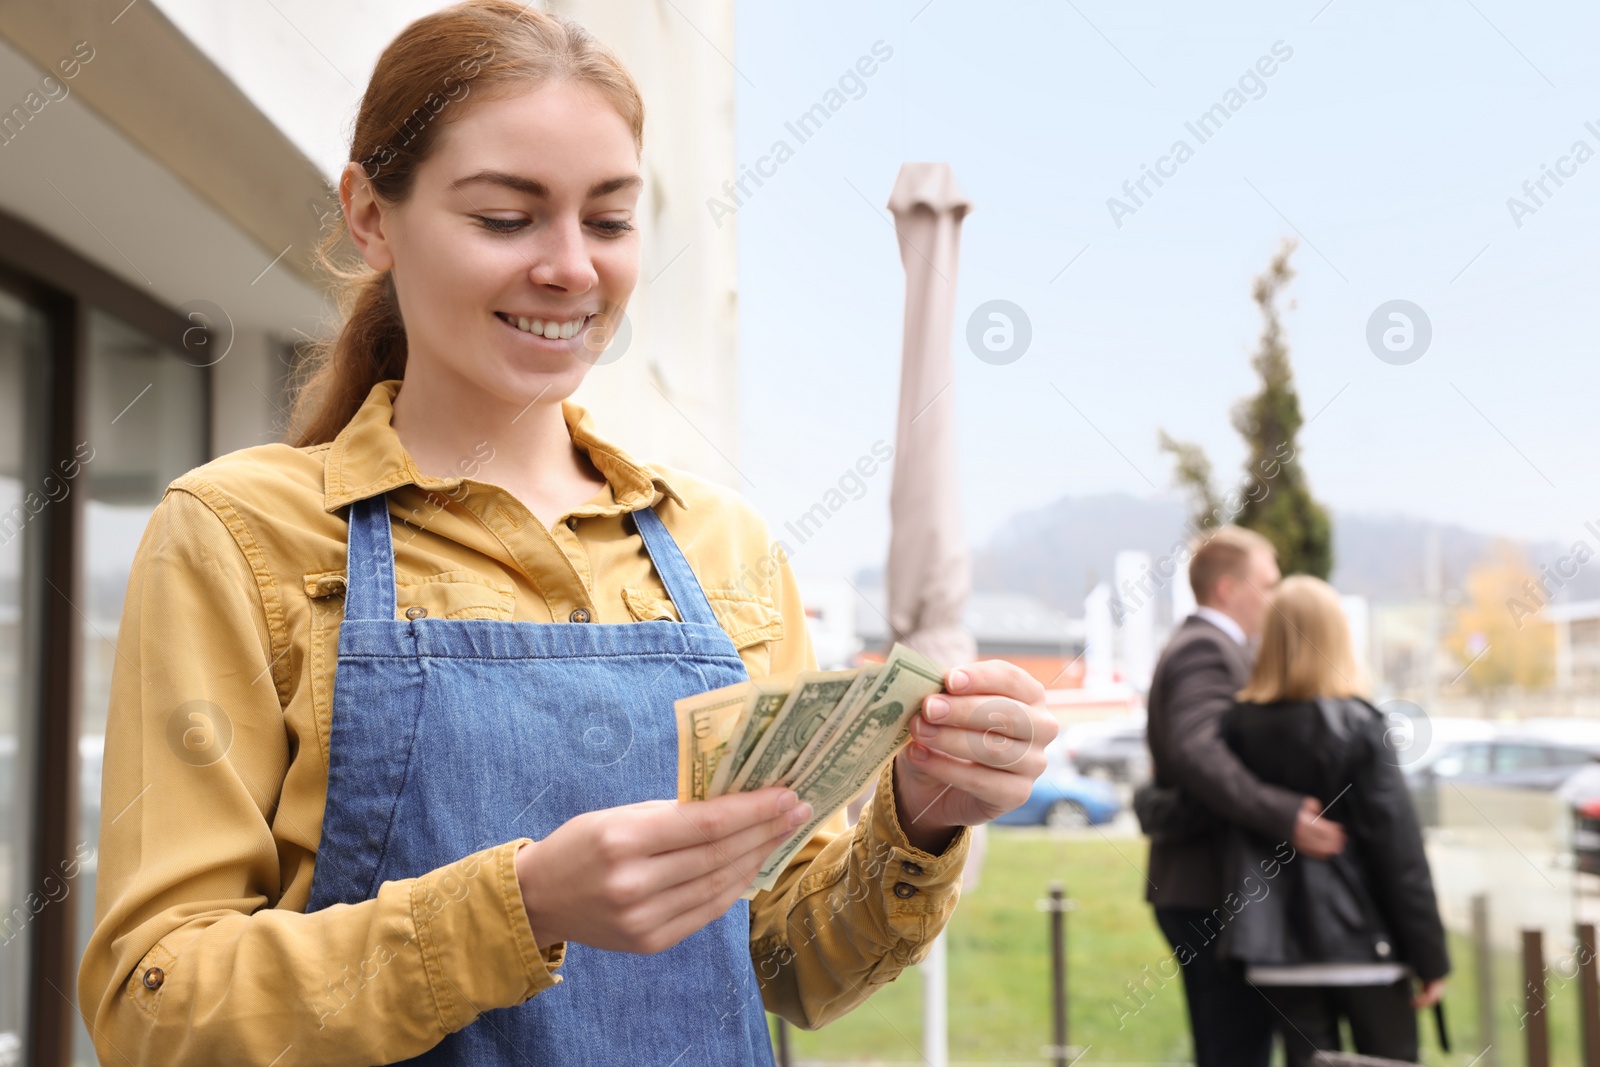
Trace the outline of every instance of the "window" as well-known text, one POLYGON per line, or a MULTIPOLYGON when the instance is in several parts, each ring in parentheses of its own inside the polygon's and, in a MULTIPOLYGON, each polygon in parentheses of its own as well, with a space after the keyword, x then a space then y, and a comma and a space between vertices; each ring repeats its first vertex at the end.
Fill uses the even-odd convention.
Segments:
POLYGON ((1500 744, 1495 746, 1494 766, 1497 773, 1510 773, 1545 769, 1552 765, 1550 757, 1553 750, 1548 746, 1533 744, 1500 744))
POLYGON ((1485 742, 1462 744, 1440 756, 1433 764, 1434 773, 1439 777, 1449 778, 1464 775, 1475 775, 1488 774, 1490 767, 1490 745, 1485 742))
POLYGON ((74 998, 79 961, 93 924, 103 744, 115 643, 130 566, 151 511, 169 481, 208 458, 211 374, 183 358, 185 334, 194 323, 21 220, 0 210, 0 1064, 92 1067, 97 1061, 74 998))
POLYGON ((36 747, 30 708, 36 695, 32 665, 35 659, 28 563, 37 543, 37 528, 30 520, 60 496, 60 483, 38 484, 30 428, 39 384, 37 370, 47 359, 47 323, 41 311, 0 290, 0 1063, 21 1063, 28 1007, 30 930, 34 907, 41 906, 31 853, 36 747))
MULTIPOLYGON (((171 481, 206 460, 206 379, 204 371, 110 315, 92 311, 88 331, 88 371, 85 440, 92 453, 82 476, 87 489, 81 630, 80 817, 76 840, 88 849, 96 847, 101 815, 101 768, 117 633, 133 557, 152 511, 171 481)), ((79 876, 75 958, 80 960, 93 925, 95 865, 90 859, 79 876)), ((96 1062, 91 1039, 80 1020, 74 1050, 74 1063, 91 1067, 96 1062)))

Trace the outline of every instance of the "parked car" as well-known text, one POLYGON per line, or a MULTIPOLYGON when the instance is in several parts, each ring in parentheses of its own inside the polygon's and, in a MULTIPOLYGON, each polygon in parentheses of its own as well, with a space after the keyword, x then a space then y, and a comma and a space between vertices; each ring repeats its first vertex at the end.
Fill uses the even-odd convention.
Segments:
POLYGON ((1581 768, 1562 785, 1559 792, 1572 806, 1572 842, 1576 866, 1579 871, 1591 874, 1600 874, 1600 761, 1581 768))
POLYGON ((1118 782, 1141 783, 1149 777, 1151 762, 1145 734, 1145 723, 1141 718, 1090 724, 1067 732, 1064 747, 1065 756, 1081 774, 1118 782))
POLYGON ((1036 780, 1028 800, 1020 807, 997 818, 994 822, 1001 825, 1041 825, 1059 829, 1084 827, 1109 822, 1122 808, 1114 788, 1107 782, 1088 778, 1071 770, 1053 766, 1036 780))
POLYGON ((1581 770, 1600 761, 1600 752, 1586 746, 1566 744, 1543 737, 1505 734, 1492 739, 1462 740, 1441 745, 1405 769, 1420 819, 1425 826, 1438 825, 1439 791, 1447 785, 1486 785, 1513 789, 1557 790, 1581 770))

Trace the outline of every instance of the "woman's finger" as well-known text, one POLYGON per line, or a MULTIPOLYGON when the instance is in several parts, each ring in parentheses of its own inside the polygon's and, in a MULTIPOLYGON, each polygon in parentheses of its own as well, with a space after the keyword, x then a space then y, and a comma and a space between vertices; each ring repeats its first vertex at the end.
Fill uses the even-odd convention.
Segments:
POLYGON ((792 790, 768 786, 763 789, 730 794, 699 801, 675 802, 656 802, 640 806, 640 818, 632 821, 631 832, 638 835, 638 843, 645 851, 654 854, 671 852, 722 839, 778 817, 799 801, 792 790))
POLYGON ((953 756, 943 751, 926 746, 914 740, 907 754, 913 766, 936 780, 973 795, 979 802, 1006 812, 1024 803, 1032 789, 1033 776, 1017 773, 1012 769, 1001 769, 953 756))
POLYGON ((787 837, 786 833, 767 840, 696 878, 671 887, 659 894, 652 903, 653 923, 669 946, 683 939, 724 913, 754 882, 765 862, 787 837))
POLYGON ((1044 745, 1035 738, 1019 738, 998 726, 985 729, 980 726, 967 727, 930 723, 919 715, 912 718, 910 730, 914 740, 956 758, 1032 776, 1042 773, 1045 766, 1044 745))
POLYGON ((946 689, 951 695, 984 694, 1014 698, 1025 704, 1041 704, 1045 695, 1044 686, 1024 670, 1005 660, 989 659, 959 666, 947 672, 945 678, 946 689))
POLYGON ((782 841, 810 816, 810 805, 800 804, 759 823, 745 827, 721 839, 703 840, 696 844, 652 857, 652 884, 659 889, 669 888, 699 878, 772 840, 782 841))

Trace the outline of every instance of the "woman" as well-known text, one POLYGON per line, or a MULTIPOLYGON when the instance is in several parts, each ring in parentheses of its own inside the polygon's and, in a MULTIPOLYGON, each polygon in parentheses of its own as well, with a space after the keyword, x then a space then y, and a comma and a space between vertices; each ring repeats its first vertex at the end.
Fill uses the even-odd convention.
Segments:
POLYGON ((382 54, 363 99, 339 189, 342 226, 364 263, 347 278, 346 321, 299 401, 297 443, 249 448, 206 464, 173 483, 151 520, 134 565, 119 640, 106 752, 96 925, 79 972, 79 997, 103 1062, 125 1064, 771 1064, 764 1007, 808 1028, 836 1019, 925 953, 955 904, 968 830, 1023 803, 1056 730, 1039 685, 1012 665, 985 661, 948 672, 945 696, 931 697, 853 831, 836 817, 800 851, 771 890, 740 900, 764 859, 809 812, 778 787, 678 805, 674 700, 728 683, 815 666, 797 585, 755 513, 732 493, 681 471, 638 462, 604 439, 570 396, 620 320, 638 277, 642 101, 626 70, 579 26, 505 0, 475 0, 413 22, 382 54))
POLYGON ((1223 737, 1249 770, 1268 783, 1317 798, 1328 816, 1345 824, 1349 845, 1331 860, 1317 860, 1237 830, 1232 868, 1238 903, 1218 950, 1247 964, 1247 977, 1277 1009, 1290 1067, 1312 1063, 1316 1049, 1340 1049, 1339 1020, 1348 1021, 1358 1053, 1414 1062, 1419 1054, 1415 1009, 1438 1003, 1449 967, 1444 935, 1418 823, 1379 712, 1362 698, 1343 610, 1335 590, 1318 578, 1300 575, 1284 579, 1272 595, 1251 680, 1222 720, 1223 737))

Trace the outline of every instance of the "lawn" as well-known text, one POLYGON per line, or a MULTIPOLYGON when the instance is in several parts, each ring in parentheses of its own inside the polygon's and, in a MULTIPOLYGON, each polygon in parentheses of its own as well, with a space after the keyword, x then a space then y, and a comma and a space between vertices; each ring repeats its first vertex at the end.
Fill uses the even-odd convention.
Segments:
MULTIPOLYGON (((1109 839, 1089 830, 1068 836, 1024 829, 996 828, 992 833, 979 887, 963 898, 948 929, 950 1053, 952 1063, 1046 1064, 1040 1049, 1050 1041, 1048 914, 1036 908, 1052 880, 1060 880, 1077 906, 1067 920, 1070 1042, 1086 1051, 1078 1063, 1173 1064, 1191 1062, 1181 979, 1165 980, 1173 971, 1170 952, 1143 900, 1145 845, 1141 839, 1109 839)), ((848 1016, 817 1032, 789 1031, 797 1063, 921 1063, 921 973, 913 967, 848 1016)), ((1448 988, 1447 1011, 1455 1047, 1450 1055, 1437 1050, 1431 1018, 1424 1018, 1424 1061, 1435 1067, 1467 1067, 1479 1053, 1470 943, 1452 936, 1455 973, 1448 988)), ((1508 955, 1496 960, 1499 1067, 1523 1067, 1518 961, 1508 955)), ((1553 980, 1550 991, 1553 1064, 1577 1066, 1577 983, 1553 980)), ((1477 1061, 1476 1067, 1489 1067, 1493 1054, 1477 1061)))

